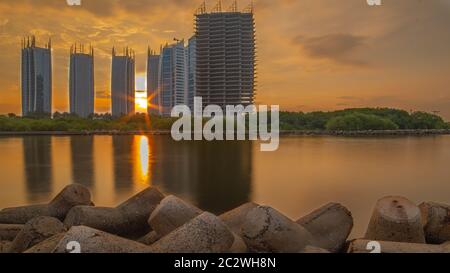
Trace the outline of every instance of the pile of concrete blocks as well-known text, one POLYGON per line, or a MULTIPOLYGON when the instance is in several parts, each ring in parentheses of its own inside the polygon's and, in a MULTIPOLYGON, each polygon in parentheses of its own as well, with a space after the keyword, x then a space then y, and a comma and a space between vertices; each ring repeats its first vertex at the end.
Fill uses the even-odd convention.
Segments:
POLYGON ((154 187, 147 188, 116 207, 96 207, 92 201, 90 191, 82 185, 72 184, 63 189, 50 203, 46 204, 4 209, 0 211, 0 253, 368 253, 372 252, 387 253, 437 253, 450 252, 450 206, 442 204, 427 202, 417 206, 404 197, 386 197, 379 200, 376 205, 364 239, 348 240, 354 224, 351 212, 341 204, 335 203, 328 204, 295 221, 273 208, 253 203, 247 203, 221 215, 215 215, 199 208, 173 195, 166 196, 154 187))

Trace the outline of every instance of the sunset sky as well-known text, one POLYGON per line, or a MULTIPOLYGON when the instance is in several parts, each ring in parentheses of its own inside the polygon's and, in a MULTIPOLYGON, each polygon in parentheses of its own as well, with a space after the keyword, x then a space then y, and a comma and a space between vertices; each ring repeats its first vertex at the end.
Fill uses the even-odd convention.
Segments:
MULTIPOLYGON (((370 106, 393 107, 410 110, 438 111, 450 121, 450 0, 384 0, 381 7, 369 7, 365 0, 255 0, 258 56, 258 86, 256 104, 279 104, 283 110, 308 111, 370 106)), ((111 46, 122 47, 128 45, 136 50, 137 58, 137 71, 139 87, 145 86, 146 54, 148 45, 156 49, 163 43, 173 41, 174 37, 187 39, 193 34, 194 12, 203 0, 82 0, 82 7, 69 7, 64 0, 0 0, 0 113, 20 112, 20 41, 23 36, 36 34, 38 45, 43 45, 51 35, 53 42, 53 109, 61 111, 68 111, 68 69, 70 45, 74 43, 92 44, 95 48, 96 110, 102 112, 109 110, 111 46)), ((240 0, 238 5, 242 8, 248 5, 249 0, 240 0)), ((206 1, 211 10, 216 1, 206 1)), ((228 7, 232 1, 225 0, 223 6, 228 7)))

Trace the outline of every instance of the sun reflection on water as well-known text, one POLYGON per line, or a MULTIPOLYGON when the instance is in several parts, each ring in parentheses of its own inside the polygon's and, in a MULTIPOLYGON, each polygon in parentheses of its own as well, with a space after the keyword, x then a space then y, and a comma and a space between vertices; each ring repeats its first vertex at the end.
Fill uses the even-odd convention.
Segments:
POLYGON ((136 154, 137 168, 136 173, 137 171, 137 181, 142 184, 150 184, 149 177, 150 161, 151 149, 148 136, 135 136, 135 141, 134 139, 135 144, 136 154))

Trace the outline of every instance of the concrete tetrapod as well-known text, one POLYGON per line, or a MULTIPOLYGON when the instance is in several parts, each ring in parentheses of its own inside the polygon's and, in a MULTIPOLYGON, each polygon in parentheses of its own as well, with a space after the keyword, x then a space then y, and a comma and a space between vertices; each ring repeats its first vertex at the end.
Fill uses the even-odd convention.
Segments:
POLYGON ((244 253, 248 252, 248 248, 245 242, 242 237, 242 227, 248 213, 250 211, 259 205, 255 203, 249 202, 238 207, 221 215, 220 217, 233 233, 235 237, 235 240, 229 252, 234 253, 244 253))
POLYGON ((14 253, 20 253, 45 240, 55 235, 66 231, 64 224, 55 218, 45 216, 41 216, 33 219, 26 223, 23 229, 19 233, 14 240, 11 245, 9 252, 14 253))
POLYGON ((316 246, 327 250, 334 253, 342 250, 346 243, 347 239, 350 234, 353 227, 353 219, 350 211, 340 204, 334 203, 330 203, 314 211, 308 215, 300 218, 297 222, 312 234, 316 243, 316 246))
POLYGON ((12 224, 0 224, 0 241, 12 241, 22 229, 23 229, 24 225, 12 224))
MULTIPOLYGON (((203 211, 175 196, 168 196, 161 201, 161 202, 151 215, 148 222, 153 231, 148 234, 139 240, 141 242, 149 245, 154 243, 166 235, 203 213, 203 211)), ((241 253, 247 251, 247 248, 241 237, 234 233, 234 243, 228 252, 236 252, 241 253)))
POLYGON ((450 241, 450 205, 442 204, 431 202, 426 202, 419 205, 421 212, 422 218, 422 222, 427 242, 430 243, 438 244, 450 241))
POLYGON ((7 224, 24 224, 35 217, 42 216, 47 216, 57 218, 62 221, 63 221, 69 211, 74 207, 80 205, 92 205, 90 190, 83 186, 78 184, 72 184, 67 186, 51 201, 47 204, 26 206, 11 208, 6 208, 0 211, 0 223, 7 224))
POLYGON ((308 245, 314 246, 313 236, 304 228, 271 207, 263 206, 258 206, 250 211, 247 215, 242 228, 243 238, 250 250, 254 252, 292 253, 297 253, 301 251, 308 245))
POLYGON ((104 231, 110 233, 122 236, 138 238, 148 232, 150 228, 147 222, 150 215, 164 197, 156 188, 149 187, 126 201, 115 208, 80 206, 75 207, 68 213, 64 223, 67 227, 80 226, 86 226, 104 231))
POLYGON ((163 237, 184 224, 201 214, 203 211, 177 197, 172 195, 164 198, 161 202, 152 213, 149 219, 148 218, 148 223, 153 230, 161 237, 163 237))
POLYGON ((219 217, 207 212, 203 213, 159 240, 150 246, 151 252, 162 253, 223 253, 228 251, 234 242, 234 238, 233 234, 219 217))
POLYGON ((371 240, 382 241, 417 243, 425 243, 425 239, 424 232, 421 220, 421 214, 419 208, 413 203, 404 197, 389 196, 379 200, 376 205, 366 233, 365 239, 371 240))

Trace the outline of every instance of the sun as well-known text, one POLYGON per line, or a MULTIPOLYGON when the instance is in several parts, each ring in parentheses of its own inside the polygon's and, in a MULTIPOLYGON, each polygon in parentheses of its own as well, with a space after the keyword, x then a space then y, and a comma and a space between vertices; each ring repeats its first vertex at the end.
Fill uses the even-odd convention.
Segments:
POLYGON ((135 96, 135 104, 136 112, 147 112, 147 95, 145 90, 147 90, 146 85, 147 87, 146 79, 146 75, 144 74, 139 74, 136 76, 135 87, 135 91, 136 89, 135 96))
POLYGON ((147 97, 146 92, 141 91, 137 91, 135 95, 135 100, 136 110, 139 112, 146 112, 147 110, 147 97))

